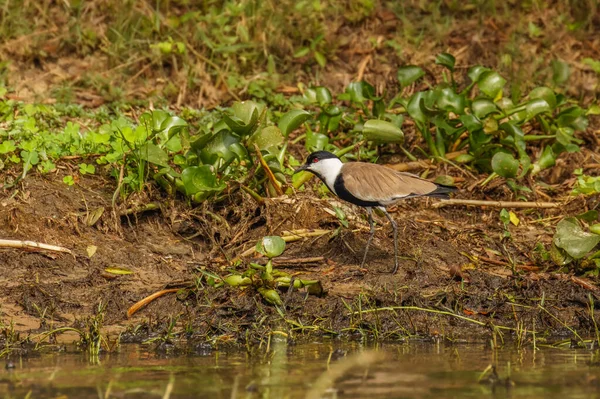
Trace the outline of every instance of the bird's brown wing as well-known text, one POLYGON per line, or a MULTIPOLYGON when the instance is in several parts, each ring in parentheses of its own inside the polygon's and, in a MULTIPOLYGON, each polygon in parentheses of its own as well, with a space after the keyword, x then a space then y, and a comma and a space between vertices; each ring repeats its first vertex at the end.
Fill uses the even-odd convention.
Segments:
POLYGON ((369 163, 357 162, 350 162, 343 165, 341 171, 343 175, 344 186, 355 197, 364 201, 378 201, 384 203, 391 203, 404 197, 415 195, 415 196, 426 195, 436 190, 437 185, 412 174, 399 172, 393 170, 384 166, 369 163))

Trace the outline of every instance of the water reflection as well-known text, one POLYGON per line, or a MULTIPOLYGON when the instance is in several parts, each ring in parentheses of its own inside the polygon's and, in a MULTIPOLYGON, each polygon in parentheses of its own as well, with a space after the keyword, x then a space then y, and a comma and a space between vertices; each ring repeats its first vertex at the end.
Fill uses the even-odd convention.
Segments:
POLYGON ((370 347, 352 343, 329 342, 291 346, 282 341, 273 341, 268 352, 265 347, 250 354, 243 352, 206 352, 202 355, 176 357, 160 355, 142 346, 124 345, 118 353, 101 354, 99 364, 91 365, 85 354, 76 352, 46 354, 36 357, 10 359, 14 367, 0 370, 0 397, 7 398, 39 397, 92 398, 318 398, 454 398, 459 397, 488 398, 581 398, 600 397, 600 368, 594 365, 594 352, 577 349, 509 350, 492 350, 486 345, 427 344, 421 343, 389 344, 370 347), (490 364, 496 366, 496 375, 490 370, 483 373, 490 364))

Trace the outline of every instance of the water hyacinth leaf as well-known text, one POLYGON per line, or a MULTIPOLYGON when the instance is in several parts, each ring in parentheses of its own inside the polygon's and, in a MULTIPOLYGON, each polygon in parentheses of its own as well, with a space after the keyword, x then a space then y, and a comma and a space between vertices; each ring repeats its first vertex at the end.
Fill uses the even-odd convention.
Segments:
POLYGON ((262 150, 275 146, 277 146, 283 143, 284 139, 282 134, 278 127, 274 126, 268 126, 264 128, 257 131, 249 140, 249 144, 255 144, 262 150))
POLYGON ((434 183, 439 184, 446 186, 453 186, 455 185, 455 181, 453 177, 448 175, 440 175, 435 178, 434 183))
POLYGON ((246 101, 242 102, 235 102, 230 108, 227 113, 223 114, 223 120, 232 131, 240 135, 244 135, 249 134, 256 125, 260 114, 259 105, 252 101, 246 101))
POLYGON ((562 220, 557 225, 555 234, 553 238, 553 243, 559 248, 561 248, 566 251, 569 255, 575 259, 579 259, 583 257, 593 249, 600 241, 600 235, 584 231, 576 218, 570 217, 562 220))
POLYGON ((476 116, 469 114, 465 114, 460 116, 460 120, 470 133, 479 130, 483 129, 483 125, 481 122, 476 116))
POLYGON ((280 118, 278 125, 279 128, 284 137, 287 137, 291 132, 295 130, 311 117, 311 113, 307 111, 299 109, 294 109, 289 111, 280 118))
POLYGON ((201 166, 196 166, 185 168, 182 173, 181 176, 185 191, 187 195, 193 195, 201 192, 214 191, 219 191, 225 188, 225 185, 219 185, 210 165, 203 165, 201 166))
POLYGON ((498 108, 494 102, 488 99, 482 98, 473 100, 471 105, 471 109, 473 113, 477 118, 482 119, 493 113, 498 113, 498 108))
POLYGON ((417 66, 411 65, 407 65, 409 66, 399 67, 397 74, 398 80, 401 86, 404 87, 408 86, 416 81, 425 75, 425 73, 423 69, 417 66))
POLYGON ((346 87, 346 92, 350 94, 350 98, 352 102, 357 103, 363 104, 367 100, 376 99, 375 94, 375 88, 367 82, 359 81, 361 82, 352 82, 346 87))
POLYGON ((503 88, 507 82, 501 75, 494 71, 486 71, 479 76, 477 81, 477 85, 482 92, 493 99, 500 98, 502 93, 503 88))
POLYGON ((557 102, 556 96, 553 90, 549 88, 544 86, 540 86, 533 89, 529 94, 529 99, 542 99, 546 101, 552 110, 556 108, 557 102))
POLYGON ((147 142, 140 149, 140 157, 141 159, 159 166, 168 166, 169 158, 165 151, 153 143, 147 142))
POLYGON ((506 112, 514 107, 514 102, 508 97, 502 97, 502 98, 496 101, 495 103, 499 109, 506 112))
POLYGON ((477 65, 470 68, 469 69, 467 73, 468 77, 470 78, 472 82, 478 82, 483 73, 490 71, 490 69, 482 66, 481 65, 477 65))
POLYGON ((569 64, 561 60, 553 60, 551 63, 553 74, 552 79, 555 85, 560 85, 568 81, 570 74, 570 69, 569 64))
POLYGON ((406 108, 409 115, 416 121, 422 123, 420 124, 425 124, 427 120, 427 116, 423 112, 421 108, 420 104, 424 97, 425 93, 423 92, 417 92, 411 96, 406 108))
POLYGON ((502 177, 507 178, 513 178, 517 175, 519 163, 512 154, 507 153, 503 152, 497 152, 492 158, 491 162, 492 170, 497 174, 502 177))
POLYGON ((455 61, 456 61, 454 56, 448 53, 441 53, 437 55, 435 62, 436 64, 444 66, 452 72, 454 71, 455 61))
POLYGON ((286 244, 284 240, 279 236, 265 236, 262 240, 257 243, 255 250, 259 253, 263 254, 269 258, 273 258, 279 256, 284 252, 286 244))
POLYGON ((330 91, 328 88, 321 86, 314 88, 316 96, 316 100, 318 104, 322 107, 328 104, 332 104, 332 96, 330 91))
POLYGON ((323 150, 329 143, 329 137, 321 133, 307 132, 305 146, 309 151, 314 151, 323 150))
POLYGON ((547 168, 554 166, 556 161, 556 155, 553 151, 551 146, 545 146, 539 158, 535 164, 533 169, 532 174, 536 174, 540 171, 547 168))
POLYGON ((600 236, 600 224, 595 224, 590 226, 590 232, 592 233, 600 236))
POLYGON ((386 143, 402 143, 404 140, 404 135, 401 129, 393 123, 381 120, 369 120, 364 123, 362 132, 366 139, 369 140, 386 143))
POLYGON ((584 114, 584 110, 580 107, 574 106, 565 109, 558 114, 556 119, 557 125, 563 127, 567 127, 571 125, 575 120, 584 114))
POLYGON ((553 110, 546 100, 541 98, 537 98, 527 102, 526 107, 526 118, 527 120, 531 119, 540 114, 550 112, 553 110))
POLYGON ((463 95, 457 94, 451 87, 447 87, 440 90, 435 93, 436 97, 436 101, 438 108, 446 111, 450 111, 459 114, 463 114, 465 106, 465 99, 463 95))
POLYGON ((222 130, 214 135, 205 145, 200 152, 200 158, 204 164, 215 165, 219 164, 220 167, 226 166, 236 159, 243 159, 248 157, 245 148, 240 143, 240 139, 230 131, 222 130))

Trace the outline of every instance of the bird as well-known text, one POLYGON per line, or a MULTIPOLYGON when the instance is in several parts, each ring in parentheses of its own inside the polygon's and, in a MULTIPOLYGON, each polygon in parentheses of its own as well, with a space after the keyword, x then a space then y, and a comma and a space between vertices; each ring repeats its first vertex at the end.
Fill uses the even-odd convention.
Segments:
POLYGON ((396 273, 398 269, 398 263, 397 224, 387 211, 386 207, 405 199, 424 196, 448 199, 449 194, 456 191, 455 187, 434 183, 411 173, 400 172, 378 164, 363 162, 349 162, 343 163, 338 156, 330 152, 324 151, 317 151, 310 154, 305 163, 295 170, 294 174, 303 171, 309 172, 317 176, 328 187, 330 191, 343 200, 355 205, 366 208, 370 227, 370 233, 360 267, 363 268, 367 258, 368 250, 374 236, 375 230, 372 212, 373 208, 381 210, 392 225, 394 238, 394 251, 395 259, 392 274, 396 273))

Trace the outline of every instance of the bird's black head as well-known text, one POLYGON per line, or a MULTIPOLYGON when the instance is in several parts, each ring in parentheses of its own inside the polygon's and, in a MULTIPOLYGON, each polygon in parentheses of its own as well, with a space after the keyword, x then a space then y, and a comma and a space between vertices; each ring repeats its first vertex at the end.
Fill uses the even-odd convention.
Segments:
POLYGON ((338 157, 332 153, 325 151, 317 151, 310 154, 307 159, 305 164, 296 169, 294 173, 297 173, 304 170, 309 171, 315 173, 319 169, 317 164, 321 161, 328 159, 336 159, 339 161, 338 157))

